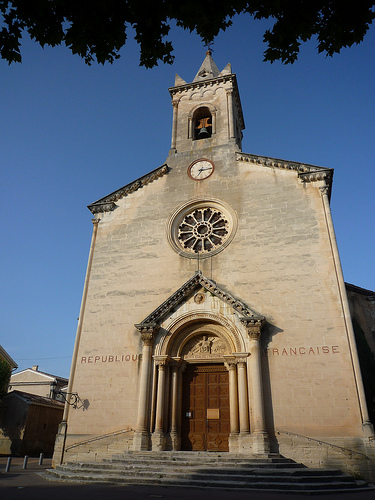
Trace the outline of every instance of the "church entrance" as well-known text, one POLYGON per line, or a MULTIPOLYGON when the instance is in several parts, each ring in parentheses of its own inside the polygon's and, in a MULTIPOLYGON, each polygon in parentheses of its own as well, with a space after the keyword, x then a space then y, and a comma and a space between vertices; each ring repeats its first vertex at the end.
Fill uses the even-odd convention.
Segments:
POLYGON ((181 438, 181 444, 182 450, 201 451, 229 451, 228 439, 230 430, 229 387, 229 374, 223 364, 188 364, 183 376, 181 438))

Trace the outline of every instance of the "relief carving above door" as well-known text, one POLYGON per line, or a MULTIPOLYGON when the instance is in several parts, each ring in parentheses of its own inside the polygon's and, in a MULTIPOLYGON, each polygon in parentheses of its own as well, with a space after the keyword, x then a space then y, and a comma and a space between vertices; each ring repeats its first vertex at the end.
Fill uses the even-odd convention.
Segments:
POLYGON ((181 354, 185 360, 214 358, 217 358, 230 353, 230 349, 226 342, 222 339, 216 336, 212 335, 204 335, 199 335, 188 341, 184 347, 181 354))

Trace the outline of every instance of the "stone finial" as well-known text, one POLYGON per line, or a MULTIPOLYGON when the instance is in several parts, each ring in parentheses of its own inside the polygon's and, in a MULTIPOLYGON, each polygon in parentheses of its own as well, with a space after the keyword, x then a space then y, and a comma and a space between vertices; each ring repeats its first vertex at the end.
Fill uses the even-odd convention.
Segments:
POLYGON ((232 74, 232 70, 231 65, 229 62, 221 72, 221 76, 222 75, 232 74))
POLYGON ((175 82, 174 86, 178 86, 185 85, 188 83, 176 73, 175 78, 175 82))
POLYGON ((207 50, 205 58, 194 79, 193 82, 197 82, 199 81, 212 79, 220 76, 220 71, 215 63, 212 58, 211 51, 207 50))

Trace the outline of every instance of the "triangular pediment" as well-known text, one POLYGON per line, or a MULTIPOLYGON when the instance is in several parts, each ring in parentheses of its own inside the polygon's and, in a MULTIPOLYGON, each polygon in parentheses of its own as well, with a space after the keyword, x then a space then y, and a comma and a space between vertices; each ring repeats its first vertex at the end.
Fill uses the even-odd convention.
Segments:
POLYGON ((87 206, 93 214, 97 213, 113 211, 115 207, 115 202, 120 199, 134 192, 168 173, 171 169, 165 164, 148 173, 104 197, 87 206))
POLYGON ((235 297, 219 286, 211 279, 206 278, 201 271, 197 271, 194 275, 144 319, 140 324, 135 325, 139 330, 156 325, 160 324, 170 311, 175 310, 196 290, 202 289, 207 291, 214 295, 227 304, 237 312, 240 318, 252 323, 263 324, 265 320, 264 316, 258 314, 249 307, 242 301, 235 297))

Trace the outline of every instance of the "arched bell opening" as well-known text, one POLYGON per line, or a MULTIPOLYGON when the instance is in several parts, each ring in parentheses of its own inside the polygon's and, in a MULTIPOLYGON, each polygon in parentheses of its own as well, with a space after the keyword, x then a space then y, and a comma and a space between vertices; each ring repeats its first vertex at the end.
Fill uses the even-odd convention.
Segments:
POLYGON ((197 109, 194 111, 192 123, 193 125, 193 132, 192 136, 194 140, 199 140, 212 137, 213 126, 212 115, 210 109, 204 106, 197 109))

